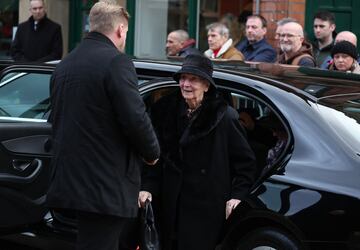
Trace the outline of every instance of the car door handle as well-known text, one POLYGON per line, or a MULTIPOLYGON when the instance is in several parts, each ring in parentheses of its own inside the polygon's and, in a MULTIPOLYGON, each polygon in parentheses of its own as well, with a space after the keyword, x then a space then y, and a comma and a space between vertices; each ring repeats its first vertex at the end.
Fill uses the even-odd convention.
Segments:
POLYGON ((27 184, 33 182, 38 176, 40 173, 42 169, 42 162, 40 159, 36 159, 36 158, 26 167, 26 164, 24 165, 27 169, 29 167, 33 168, 32 172, 26 176, 16 176, 18 175, 3 173, 5 174, 0 174, 0 183, 8 183, 27 184))
POLYGON ((21 172, 27 169, 33 162, 34 161, 27 160, 23 160, 15 159, 13 160, 12 161, 12 165, 13 169, 14 169, 21 172))

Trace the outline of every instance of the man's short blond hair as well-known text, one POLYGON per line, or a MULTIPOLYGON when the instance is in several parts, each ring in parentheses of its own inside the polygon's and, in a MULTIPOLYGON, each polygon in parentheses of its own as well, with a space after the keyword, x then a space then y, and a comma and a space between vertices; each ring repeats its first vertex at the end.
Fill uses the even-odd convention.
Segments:
POLYGON ((116 26, 120 23, 128 24, 129 15, 127 11, 115 1, 111 0, 101 0, 93 5, 90 11, 89 19, 90 23, 90 31, 94 31, 99 32, 104 34, 108 34, 115 30, 116 26))

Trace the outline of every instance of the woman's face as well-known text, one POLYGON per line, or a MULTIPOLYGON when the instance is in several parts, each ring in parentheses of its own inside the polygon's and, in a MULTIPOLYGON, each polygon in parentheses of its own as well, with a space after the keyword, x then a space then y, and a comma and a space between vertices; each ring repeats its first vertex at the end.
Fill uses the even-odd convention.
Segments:
POLYGON ((209 83, 204 79, 195 75, 189 74, 181 74, 179 81, 179 83, 182 95, 188 104, 189 102, 197 104, 201 102, 204 96, 204 93, 208 91, 209 87, 209 83))
POLYGON ((340 71, 346 71, 350 70, 354 60, 352 57, 346 54, 340 53, 338 53, 334 55, 334 60, 333 58, 336 68, 340 71))

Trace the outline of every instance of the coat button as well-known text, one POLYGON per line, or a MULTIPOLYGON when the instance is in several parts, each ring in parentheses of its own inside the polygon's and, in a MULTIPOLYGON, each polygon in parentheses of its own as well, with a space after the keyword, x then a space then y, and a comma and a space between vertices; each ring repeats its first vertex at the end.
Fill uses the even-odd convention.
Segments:
POLYGON ((206 169, 202 169, 200 170, 201 174, 206 174, 206 169))

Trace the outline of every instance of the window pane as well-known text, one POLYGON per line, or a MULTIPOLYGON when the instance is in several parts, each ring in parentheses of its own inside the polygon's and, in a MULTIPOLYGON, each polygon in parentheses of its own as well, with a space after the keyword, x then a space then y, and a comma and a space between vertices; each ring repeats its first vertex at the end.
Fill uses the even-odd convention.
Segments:
POLYGON ((166 58, 165 50, 167 34, 171 31, 179 29, 183 29, 188 30, 188 9, 187 0, 138 0, 136 3, 136 15, 135 29, 134 54, 136 57, 147 58, 166 58))
POLYGON ((17 73, 12 75, 12 77, 7 77, 0 82, 0 116, 27 118, 34 118, 41 119, 49 105, 49 88, 50 74, 26 73, 17 73))

